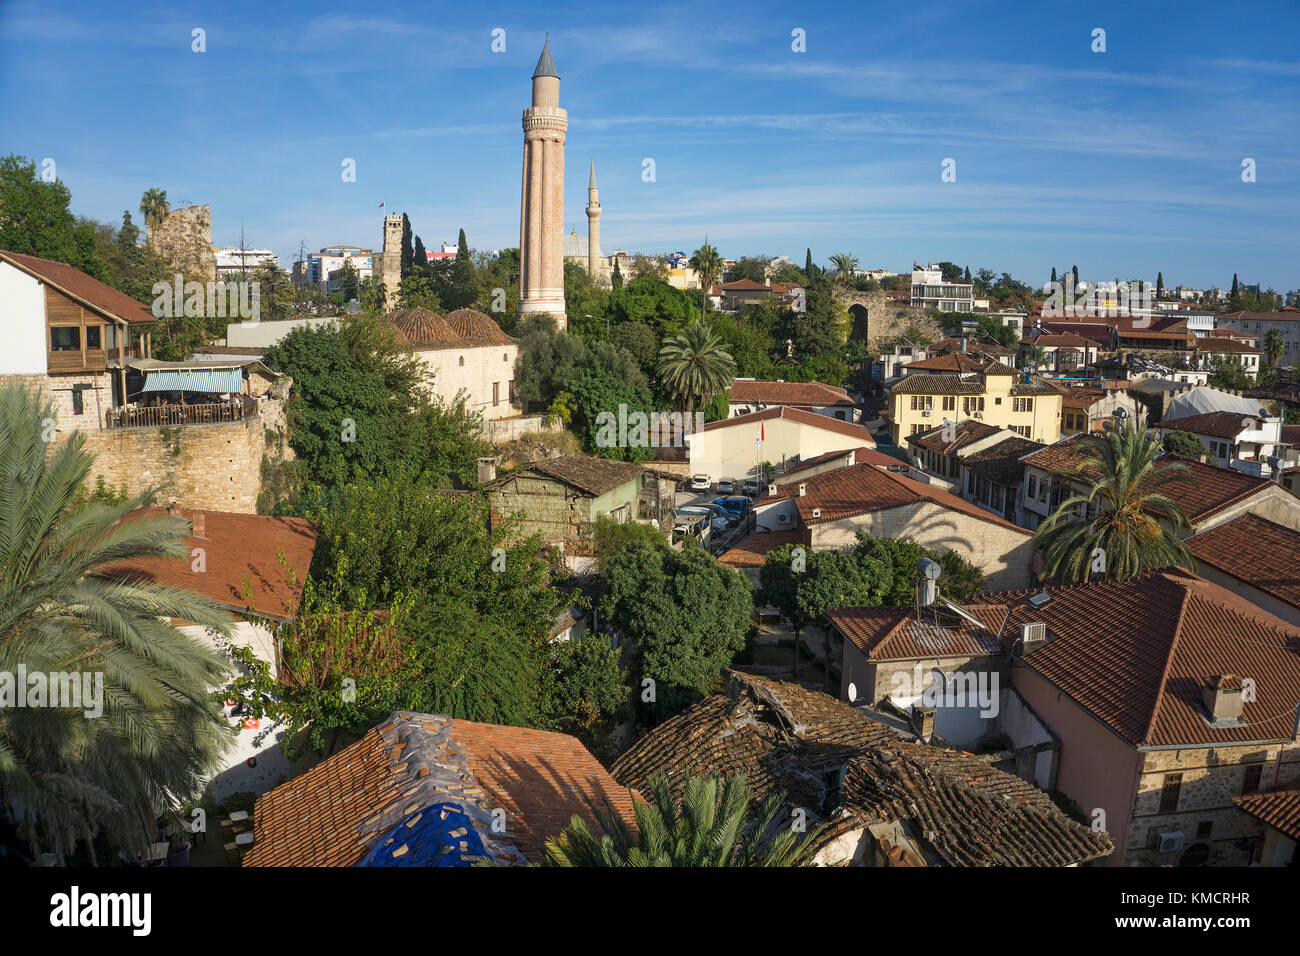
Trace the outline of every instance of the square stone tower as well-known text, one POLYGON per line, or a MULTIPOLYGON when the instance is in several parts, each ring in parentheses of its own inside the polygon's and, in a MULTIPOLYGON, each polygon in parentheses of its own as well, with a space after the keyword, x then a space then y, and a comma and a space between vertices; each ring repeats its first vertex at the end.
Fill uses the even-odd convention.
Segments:
POLYGON ((391 214, 386 216, 384 222, 382 252, 374 258, 373 273, 379 276, 385 290, 385 309, 392 312, 397 306, 397 299, 401 278, 401 245, 403 229, 402 214, 391 214))
POLYGON ((559 106, 559 78, 547 40, 532 79, 532 106, 523 113, 524 144, 521 203, 520 278, 520 315, 545 312, 555 316, 558 329, 566 329, 567 323, 564 290, 563 226, 564 220, 564 152, 568 113, 559 106))

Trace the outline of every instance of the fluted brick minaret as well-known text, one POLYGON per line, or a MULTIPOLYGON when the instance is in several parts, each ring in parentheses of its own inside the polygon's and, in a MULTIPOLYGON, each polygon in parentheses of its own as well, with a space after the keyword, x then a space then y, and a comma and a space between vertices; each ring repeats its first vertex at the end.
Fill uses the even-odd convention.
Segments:
POLYGON ((560 79, 549 51, 549 35, 532 78, 532 106, 523 113, 524 144, 521 205, 520 275, 520 315, 544 312, 554 315, 559 329, 566 329, 563 253, 564 149, 568 113, 559 106, 560 79))
POLYGON ((588 221, 588 267, 590 276, 594 280, 599 280, 601 264, 600 237, 600 223, 601 209, 598 196, 598 190, 593 160, 591 166, 588 189, 588 203, 586 209, 588 221))

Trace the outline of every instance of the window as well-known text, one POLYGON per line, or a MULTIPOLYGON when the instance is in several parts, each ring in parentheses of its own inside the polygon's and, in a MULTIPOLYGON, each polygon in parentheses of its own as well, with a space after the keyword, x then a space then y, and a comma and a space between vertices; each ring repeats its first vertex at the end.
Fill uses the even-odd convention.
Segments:
POLYGON ((911 398, 911 410, 918 410, 920 407, 920 397, 914 394, 911 398))
POLYGON ((80 327, 52 327, 50 331, 51 341, 51 351, 80 351, 80 327))
POLYGON ((956 396, 943 396, 943 411, 955 411, 956 407, 956 396))
POLYGON ((1261 781, 1263 767, 1263 763, 1253 763, 1246 765, 1243 779, 1242 790, 1242 794, 1252 793, 1259 790, 1261 781))
POLYGON ((1165 775, 1160 795, 1159 813, 1171 813, 1177 811, 1181 791, 1182 773, 1174 773, 1165 775))
POLYGON ((1028 477, 1027 488, 1027 497, 1030 499, 1034 499, 1037 494, 1038 479, 1036 475, 1031 475, 1028 477))
POLYGON ((80 388, 74 388, 72 391, 72 406, 74 415, 82 415, 84 412, 84 403, 83 390, 80 388))
POLYGON ((493 382, 492 391, 492 403, 494 407, 498 406, 500 401, 500 382, 493 382))
POLYGON ((508 362, 509 358, 508 353, 504 353, 503 356, 503 362, 508 362))
POLYGON ((101 349, 101 334, 99 326, 87 326, 86 331, 87 349, 101 349))
POLYGON ((458 362, 459 366, 464 366, 465 362, 464 356, 460 356, 458 362))
POLYGON ((1204 820, 1198 822, 1196 836, 1199 838, 1207 838, 1211 836, 1213 824, 1213 820, 1204 820))

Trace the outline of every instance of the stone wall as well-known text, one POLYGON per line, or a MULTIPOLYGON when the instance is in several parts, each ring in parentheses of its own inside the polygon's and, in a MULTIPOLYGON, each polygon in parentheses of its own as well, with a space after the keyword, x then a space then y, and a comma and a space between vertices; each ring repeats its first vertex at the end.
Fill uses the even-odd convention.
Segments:
POLYGON ((942 331, 937 323, 924 308, 905 304, 892 300, 883 292, 862 292, 837 288, 833 293, 835 300, 849 308, 852 325, 849 338, 853 340, 865 340, 870 348, 878 348, 881 344, 898 338, 905 331, 914 326, 934 341, 942 338, 942 331))
POLYGON ((190 206, 171 211, 165 219, 148 230, 147 246, 150 251, 169 261, 175 269, 182 273, 186 281, 210 282, 216 279, 216 264, 211 242, 211 206, 190 206))

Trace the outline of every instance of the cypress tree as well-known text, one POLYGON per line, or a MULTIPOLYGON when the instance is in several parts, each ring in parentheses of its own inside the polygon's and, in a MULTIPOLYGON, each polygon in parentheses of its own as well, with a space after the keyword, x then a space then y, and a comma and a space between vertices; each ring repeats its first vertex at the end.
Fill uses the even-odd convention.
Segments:
POLYGON ((1072 267, 1072 275, 1074 284, 1076 288, 1079 286, 1079 275, 1078 268, 1077 264, 1072 267))
POLYGON ((459 229, 458 246, 456 258, 457 262, 470 262, 470 254, 465 233, 463 228, 459 229))
POLYGON ((421 267, 427 266, 429 260, 427 254, 426 249, 422 241, 422 238, 417 235, 414 240, 413 257, 413 265, 421 267))
POLYGON ((623 287, 623 277, 619 265, 619 260, 615 258, 613 271, 611 277, 611 288, 617 291, 623 287))
POLYGON ((405 279, 410 273, 414 260, 411 226, 407 214, 402 213, 402 232, 400 262, 400 274, 405 279))
POLYGON ((807 247, 806 260, 804 271, 806 281, 811 282, 814 276, 814 271, 815 267, 812 259, 810 247, 807 247))
POLYGON ((1058 277, 1056 268, 1052 266, 1051 278, 1051 282, 1054 286, 1058 281, 1058 277))
POLYGON ((1235 297, 1239 295, 1239 286, 1238 275, 1234 273, 1231 289, 1231 296, 1235 297))
POLYGON ((1163 295, 1164 289, 1162 272, 1158 271, 1156 287, 1156 297, 1158 301, 1163 295))
POLYGON ((970 270, 968 265, 964 268, 963 280, 962 278, 963 283, 968 284, 972 283, 972 279, 970 270))

